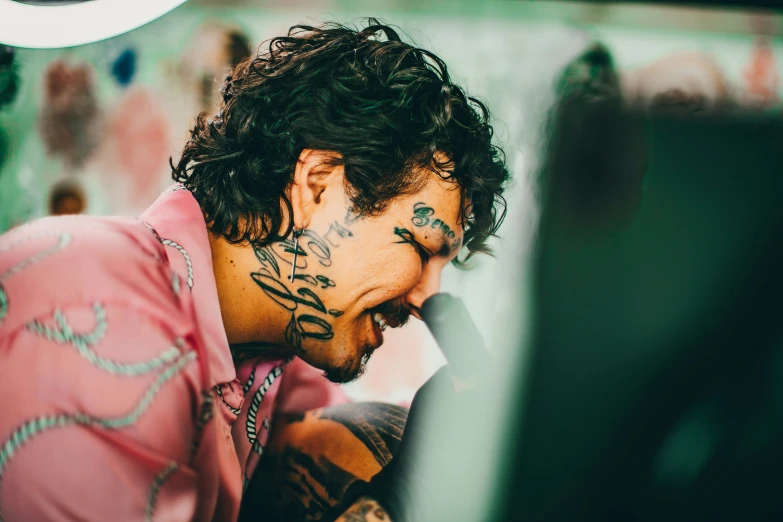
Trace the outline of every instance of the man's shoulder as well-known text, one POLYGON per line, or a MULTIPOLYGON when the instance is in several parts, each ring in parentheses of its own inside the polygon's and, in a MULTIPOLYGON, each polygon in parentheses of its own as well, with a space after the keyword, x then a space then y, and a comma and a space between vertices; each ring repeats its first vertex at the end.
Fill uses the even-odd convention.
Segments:
POLYGON ((69 268, 66 263, 75 263, 83 265, 104 265, 108 262, 117 261, 128 267, 131 263, 157 263, 159 259, 157 244, 153 234, 139 221, 131 218, 84 216, 63 216, 42 218, 8 231, 0 236, 0 271, 21 263, 26 266, 43 265, 49 257, 56 261, 56 267, 51 266, 47 268, 65 272, 69 268))
POLYGON ((116 304, 155 309, 168 308, 174 303, 171 274, 162 247, 152 232, 141 223, 131 218, 111 218, 84 216, 69 216, 37 220, 0 235, 0 330, 6 330, 16 324, 55 310, 88 304, 112 302, 116 304))

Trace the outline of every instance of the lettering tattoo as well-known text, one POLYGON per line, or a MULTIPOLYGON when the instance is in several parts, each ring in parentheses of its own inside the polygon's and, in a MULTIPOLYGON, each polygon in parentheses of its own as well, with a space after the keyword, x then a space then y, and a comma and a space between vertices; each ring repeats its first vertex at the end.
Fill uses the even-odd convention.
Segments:
POLYGON ((349 208, 346 213, 344 220, 346 227, 351 225, 360 219, 361 215, 352 208, 349 208))
POLYGON ((318 293, 336 287, 336 283, 325 275, 316 273, 318 269, 332 266, 332 249, 340 246, 341 240, 353 237, 353 233, 349 229, 349 225, 358 219, 349 210, 343 224, 333 222, 323 237, 313 230, 305 229, 296 242, 291 238, 266 246, 253 246, 255 255, 260 264, 259 269, 249 275, 259 288, 275 303, 292 314, 285 330, 285 340, 298 354, 302 353, 302 342, 306 339, 321 341, 328 341, 334 337, 333 329, 330 320, 344 314, 343 310, 327 309, 318 293), (296 272, 292 286, 282 281, 280 265, 285 264, 290 266, 296 261, 296 272))
POLYGON ((427 227, 435 230, 439 232, 447 243, 450 250, 451 251, 459 247, 460 241, 456 234, 445 222, 438 218, 434 218, 434 210, 423 202, 417 202, 413 208, 414 216, 410 219, 415 227, 423 228, 427 227))
POLYGON ((314 277, 312 275, 306 274, 295 274, 294 276, 294 280, 300 280, 306 282, 311 285, 318 286, 318 280, 314 277))
POLYGON ((258 260, 261 264, 263 268, 274 272, 274 273, 278 278, 280 275, 279 265, 276 260, 274 255, 269 247, 254 247, 254 252, 258 260))
MULTIPOLYGON (((435 211, 423 202, 417 202, 413 207, 413 214, 411 221, 414 227, 437 230, 441 237, 441 245, 437 253, 443 257, 448 257, 452 252, 460 247, 461 239, 456 234, 443 220, 434 217, 435 211)), ((402 244, 408 244, 414 247, 425 262, 433 255, 433 252, 423 246, 416 240, 412 231, 406 228, 394 227, 394 233, 401 239, 395 243, 402 244)))
POLYGON ((333 247, 339 247, 339 238, 353 237, 353 233, 349 230, 335 221, 330 226, 324 237, 333 247))
POLYGON ((327 277, 321 275, 317 275, 315 279, 323 285, 321 288, 324 289, 336 286, 334 282, 327 277))
MULTIPOLYGON (((323 267, 330 267, 332 262, 330 249, 327 243, 322 237, 312 230, 305 229, 299 237, 296 251, 297 257, 297 271, 308 268, 308 257, 313 256, 323 267)), ((290 237, 282 241, 274 244, 272 246, 275 253, 281 261, 289 265, 293 265, 293 258, 295 241, 290 237)))
POLYGON ((431 207, 427 207, 424 202, 419 202, 414 205, 414 215, 411 220, 415 227, 423 227, 428 225, 430 221, 430 216, 434 215, 434 211, 431 207))
POLYGON ((262 247, 254 247, 256 257, 261 263, 259 270, 250 274, 252 279, 270 299, 292 314, 285 331, 285 340, 297 353, 301 353, 301 344, 304 339, 312 339, 326 341, 333 338, 332 325, 325 319, 331 316, 318 294, 307 286, 314 286, 318 289, 323 289, 336 286, 328 277, 303 273, 308 267, 308 257, 314 257, 321 266, 331 266, 330 250, 315 232, 307 230, 300 237, 299 246, 295 250, 293 242, 289 240, 278 243, 275 248, 270 246, 262 247), (292 265, 294 253, 297 257, 297 269, 301 272, 295 276, 295 283, 305 283, 292 291, 282 280, 278 261, 292 265), (300 239, 306 236, 306 240, 300 239))
POLYGON ((326 276, 320 275, 313 276, 308 274, 295 274, 294 280, 300 280, 314 286, 323 285, 319 288, 324 289, 336 286, 334 282, 326 276))

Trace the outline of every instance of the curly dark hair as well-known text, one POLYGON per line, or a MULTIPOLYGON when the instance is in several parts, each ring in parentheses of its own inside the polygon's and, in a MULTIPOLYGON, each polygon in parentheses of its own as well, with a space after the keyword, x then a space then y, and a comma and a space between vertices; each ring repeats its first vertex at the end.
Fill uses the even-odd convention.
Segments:
POLYGON ((250 242, 261 246, 288 237, 293 225, 292 206, 286 194, 300 153, 306 148, 336 152, 334 164, 344 166, 347 192, 355 213, 376 216, 396 197, 418 193, 427 180, 420 169, 431 169, 459 182, 464 203, 470 201, 470 214, 461 216, 468 255, 455 261, 459 265, 476 252, 491 253, 486 241, 497 232, 507 209, 502 194, 509 176, 502 150, 492 143, 493 132, 487 107, 452 83, 444 62, 433 53, 404 43, 393 28, 370 18, 367 27, 359 31, 333 22, 316 27, 301 25, 293 26, 286 36, 274 38, 262 46, 258 54, 239 64, 223 85, 223 105, 215 118, 200 114, 178 164, 172 166, 174 180, 182 182, 199 202, 211 231, 234 243, 250 242), (280 233, 287 212, 287 229, 280 233))

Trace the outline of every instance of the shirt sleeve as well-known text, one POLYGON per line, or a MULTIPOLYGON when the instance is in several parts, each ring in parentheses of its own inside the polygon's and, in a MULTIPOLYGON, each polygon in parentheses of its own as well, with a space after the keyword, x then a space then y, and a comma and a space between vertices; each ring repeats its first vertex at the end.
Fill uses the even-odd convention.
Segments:
POLYGON ((325 378, 322 371, 317 369, 296 357, 285 368, 276 406, 276 410, 285 413, 300 412, 350 402, 347 396, 339 385, 325 378))
POLYGON ((200 442, 197 415, 202 398, 198 357, 186 338, 177 337, 163 323, 130 308, 95 305, 71 308, 31 321, 11 335, 0 338, 0 354, 6 359, 0 366, 0 451, 0 519, 6 521, 25 520, 48 521, 77 520, 84 521, 193 520, 198 510, 200 477, 192 466, 193 452, 200 442))

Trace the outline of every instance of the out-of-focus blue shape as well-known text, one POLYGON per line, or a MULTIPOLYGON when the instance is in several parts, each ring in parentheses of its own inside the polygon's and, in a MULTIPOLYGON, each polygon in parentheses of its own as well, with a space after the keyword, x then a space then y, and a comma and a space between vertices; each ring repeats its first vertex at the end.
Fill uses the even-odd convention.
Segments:
POLYGON ((114 77, 121 86, 126 87, 132 82, 136 72, 137 66, 137 54, 135 50, 131 48, 128 48, 121 52, 119 56, 114 61, 112 65, 111 72, 114 77))

